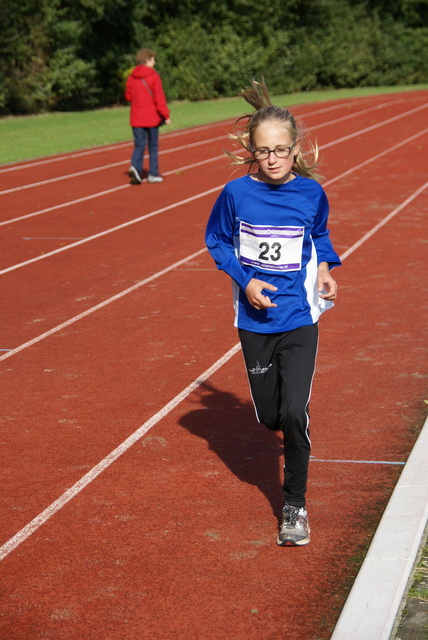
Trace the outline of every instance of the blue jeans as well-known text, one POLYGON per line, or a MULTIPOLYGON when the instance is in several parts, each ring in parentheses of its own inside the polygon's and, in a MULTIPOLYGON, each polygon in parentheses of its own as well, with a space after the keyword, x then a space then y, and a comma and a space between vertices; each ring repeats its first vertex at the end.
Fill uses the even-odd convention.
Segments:
POLYGON ((153 176, 158 176, 159 172, 158 167, 158 143, 159 127, 132 127, 134 138, 134 149, 131 160, 131 163, 141 175, 142 174, 145 147, 148 141, 149 163, 149 174, 153 176))

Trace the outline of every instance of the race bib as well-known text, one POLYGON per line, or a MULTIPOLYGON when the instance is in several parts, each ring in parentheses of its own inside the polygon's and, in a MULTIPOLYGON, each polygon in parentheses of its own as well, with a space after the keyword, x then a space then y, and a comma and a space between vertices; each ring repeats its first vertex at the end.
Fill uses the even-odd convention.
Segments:
POLYGON ((301 269, 304 232, 304 227, 286 226, 275 226, 251 225, 245 222, 240 222, 240 259, 243 264, 255 268, 278 272, 296 271, 301 269))

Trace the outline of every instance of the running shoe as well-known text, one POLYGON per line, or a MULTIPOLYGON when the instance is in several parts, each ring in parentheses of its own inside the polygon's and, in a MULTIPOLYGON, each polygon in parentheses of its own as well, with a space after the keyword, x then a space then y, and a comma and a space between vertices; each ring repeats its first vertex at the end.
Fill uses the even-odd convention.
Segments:
POLYGON ((308 544, 310 541, 310 530, 308 520, 308 516, 306 508, 293 506, 286 503, 283 510, 283 518, 277 540, 277 544, 281 546, 291 545, 292 546, 302 546, 308 544))
POLYGON ((128 173, 131 179, 131 183, 134 184, 141 184, 142 180, 140 175, 136 168, 135 167, 131 165, 128 171, 128 173))
POLYGON ((160 175, 156 176, 149 174, 147 178, 147 181, 150 183, 159 183, 163 182, 163 179, 160 175))

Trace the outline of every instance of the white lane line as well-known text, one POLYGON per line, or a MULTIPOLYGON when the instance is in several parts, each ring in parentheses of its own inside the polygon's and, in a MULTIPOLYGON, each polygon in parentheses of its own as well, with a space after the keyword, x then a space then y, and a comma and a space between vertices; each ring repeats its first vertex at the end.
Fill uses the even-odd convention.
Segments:
MULTIPOLYGON (((119 161, 80 171, 51 178, 45 180, 14 187, 0 191, 0 196, 32 188, 38 187, 68 179, 90 174, 123 165, 129 165, 129 159, 119 161)), ((396 100, 362 110, 357 113, 352 113, 324 123, 308 128, 308 131, 312 131, 360 116, 373 111, 382 109, 392 104, 396 104, 396 100)), ((160 151, 159 155, 164 155, 181 151, 222 140, 227 139, 226 135, 212 138, 182 146, 160 151)), ((328 109, 324 109, 313 113, 318 114, 323 111, 333 110, 333 106, 328 109)), ((301 118, 306 117, 314 114, 302 114, 301 118)))
POLYGON ((387 465, 404 465, 406 462, 394 461, 358 460, 334 459, 321 459, 311 456, 310 457, 311 462, 336 463, 359 464, 387 465))
MULTIPOLYGON (((127 183, 127 184, 116 187, 67 202, 56 205, 11 219, 0 222, 0 227, 5 226, 12 223, 17 222, 49 212, 60 209, 93 199, 114 192, 131 187, 131 184, 127 183)), ((225 156, 221 155, 180 167, 164 173, 163 175, 167 176, 204 165, 218 160, 223 158, 225 156)))
POLYGON ((374 111, 379 110, 397 103, 394 101, 383 103, 384 104, 374 106, 360 111, 356 113, 349 114, 334 119, 327 122, 318 124, 313 127, 309 127, 307 131, 312 131, 320 129, 324 127, 334 125, 338 123, 358 117, 374 111))
MULTIPOLYGON (((425 134, 428 130, 428 128, 404 140, 390 148, 347 170, 347 171, 324 183, 324 188, 355 171, 387 154, 396 150, 400 147, 425 134)), ((47 252, 37 257, 12 266, 0 271, 0 275, 46 258, 79 245, 79 244, 88 242, 101 236, 98 234, 85 238, 78 242, 67 245, 51 252, 47 252)), ((143 217, 128 222, 123 224, 128 226, 145 218, 143 217)), ((203 164, 210 161, 215 161, 223 157, 218 156, 204 162, 195 164, 203 164)), ((197 165, 189 165, 180 169, 181 170, 192 168, 197 165)), ((108 230, 100 234, 104 235, 112 231, 108 230)), ((112 229, 115 230, 122 228, 120 224, 119 226, 112 229)), ((149 217, 158 213, 146 214, 149 217)), ((74 201, 71 205, 78 201, 74 201)), ((30 216, 35 214, 27 214, 30 216)), ((128 187, 131 185, 124 185, 128 187)), ((0 225, 7 223, 0 223, 0 225)))
POLYGON ((380 229, 386 224, 394 217, 403 209, 420 195, 428 186, 428 181, 420 187, 410 196, 387 216, 377 224, 368 232, 356 243, 343 254, 342 260, 346 258, 350 255, 356 250, 370 238, 380 229))
MULTIPOLYGON (((128 141, 92 147, 69 154, 65 155, 58 154, 40 159, 36 158, 27 160, 26 164, 16 164, 24 161, 20 161, 3 164, 0 170, 0 174, 2 173, 26 169, 41 165, 53 163, 84 156, 111 151, 132 146, 134 140, 130 139, 128 141)), ((384 98, 385 95, 371 96, 354 100, 347 102, 339 102, 331 106, 306 113, 297 115, 300 118, 309 117, 321 113, 356 105, 379 98, 384 98)), ((162 135, 162 139, 173 137, 182 136, 191 133, 205 130, 209 130, 215 127, 226 125, 235 121, 235 119, 226 119, 198 127, 188 128, 166 133, 162 135)), ((404 100, 399 93, 395 102, 396 103, 418 99, 420 97, 409 92, 404 100)), ((293 111, 308 106, 306 105, 298 104, 293 106, 293 111)))
MULTIPOLYGON (((0 196, 3 195, 31 188, 42 186, 47 184, 56 183, 63 180, 97 172, 123 165, 129 165, 129 160, 130 159, 108 164, 85 170, 48 179, 34 183, 31 183, 16 187, 0 191, 0 196)), ((159 155, 165 155, 171 153, 179 152, 214 142, 227 139, 226 134, 221 136, 181 146, 161 151, 160 150, 159 155)), ((167 172, 162 175, 167 175, 172 172, 167 172)))
POLYGON ((80 320, 105 307, 115 301, 120 299, 136 290, 197 257, 206 252, 206 248, 204 248, 180 260, 160 271, 111 297, 64 322, 57 326, 9 351, 0 357, 0 361, 4 360, 11 356, 16 354, 33 345, 71 325, 80 320))
MULTIPOLYGON (((34 159, 35 161, 24 164, 16 165, 15 163, 11 163, 0 168, 0 174, 5 172, 16 171, 23 169, 28 169, 36 166, 53 163, 109 151, 115 151, 122 148, 128 147, 132 147, 133 143, 132 138, 128 141, 123 143, 118 143, 110 145, 93 147, 65 155, 55 155, 40 160, 34 159)), ((229 121, 225 120, 197 127, 179 130, 161 135, 162 140, 169 138, 186 135, 192 133, 207 130, 227 124, 229 121)))
MULTIPOLYGON (((365 102, 373 103, 374 96, 371 97, 359 99, 345 103, 338 103, 332 106, 327 107, 314 111, 297 115, 297 118, 304 118, 335 110, 339 108, 347 108, 355 106, 359 106, 365 102)), ((380 106, 385 105, 397 104, 405 102, 405 101, 402 97, 396 100, 393 100, 387 103, 381 103, 380 106)), ((379 96, 379 98, 387 98, 384 94, 383 96, 379 96)), ((290 107, 290 110, 293 111, 294 116, 294 107, 290 107)), ((353 115, 359 116, 360 112, 358 112, 353 115)))
MULTIPOLYGON (((0 226, 3 226, 45 213, 99 197, 128 187, 131 185, 127 184, 100 192, 78 199, 50 207, 28 214, 4 221, 0 222, 0 226)), ((428 105, 423 105, 404 113, 351 134, 320 146, 320 150, 333 146, 342 142, 358 136, 362 134, 375 129, 412 114, 416 111, 426 108, 428 105)), ((167 175, 181 170, 180 168, 164 174, 167 175)))
POLYGON ((389 148, 371 157, 365 161, 361 163, 356 167, 353 167, 341 174, 327 181, 324 185, 325 187, 328 186, 350 174, 357 168, 359 169, 377 160, 386 155, 395 151, 401 147, 419 138, 428 133, 428 128, 424 129, 411 136, 406 138, 392 147, 389 148))
POLYGON ((413 114, 417 112, 427 108, 428 104, 425 104, 408 111, 404 113, 390 118, 374 125, 365 128, 360 130, 359 132, 353 133, 321 146, 320 149, 324 149, 329 148, 337 144, 353 138, 357 136, 374 130, 380 127, 386 125, 413 114))
POLYGON ((357 639, 390 640, 403 597, 418 553, 428 518, 428 468, 426 464, 426 453, 428 449, 428 419, 427 419, 406 463, 381 519, 364 560, 362 564, 331 636, 331 640, 353 640, 357 639))
MULTIPOLYGON (((200 377, 193 382, 158 412, 112 452, 46 509, 4 544, 0 549, 0 561, 4 558, 66 504, 123 453, 127 450, 155 424, 164 417, 203 382, 211 376, 233 356, 239 351, 241 344, 237 343, 221 358, 200 377)), ((133 290, 143 283, 139 283, 124 292, 79 315, 53 330, 15 349, 13 353, 6 354, 0 358, 2 360, 50 335, 57 330, 74 322, 101 307, 133 290)), ((174 268, 207 250, 203 249, 181 261, 175 263, 174 268)), ((342 261, 357 248, 363 243, 358 242, 341 257, 342 261)), ((163 272, 171 271, 170 267, 163 272)))
MULTIPOLYGON (((20 164, 12 163, 4 165, 0 170, 0 174, 5 172, 18 171, 22 169, 26 169, 41 165, 48 164, 104 152, 115 151, 122 148, 133 146, 133 139, 127 141, 108 145, 93 147, 65 155, 56 155, 41 159, 35 159, 24 164, 20 164)), ((209 130, 215 127, 224 126, 231 122, 235 122, 235 119, 229 119, 212 123, 198 127, 189 128, 167 133, 162 135, 162 140, 174 137, 186 135, 190 133, 209 130)), ((300 117, 305 117, 351 105, 358 104, 359 101, 355 100, 348 103, 341 103, 301 115, 300 117)), ((371 97, 364 99, 364 101, 371 100, 371 97)), ((396 101, 399 102, 404 100, 402 99, 396 101)))
MULTIPOLYGON (((93 147, 65 155, 57 154, 41 159, 35 158, 25 164, 9 163, 5 163, 0 170, 0 174, 6 172, 15 171, 45 164, 57 162, 98 153, 106 152, 132 146, 134 140, 130 139, 127 141, 93 147)), ((351 100, 348 102, 340 101, 334 105, 322 108, 307 113, 299 114, 299 118, 309 117, 321 113, 346 108, 364 103, 368 101, 371 102, 375 99, 381 99, 385 98, 385 94, 351 100)), ((163 134, 162 139, 182 136, 187 134, 211 129, 215 127, 223 126, 234 122, 235 118, 215 122, 200 126, 183 129, 163 134)), ((419 96, 408 93, 404 99, 400 93, 394 103, 406 102, 419 98, 419 96)), ((306 107, 307 105, 298 104, 293 106, 293 110, 306 107)))
POLYGON ((0 276, 19 268, 36 262, 43 259, 70 249, 71 248, 80 246, 95 239, 105 236, 133 225, 137 223, 163 213, 177 208, 183 205, 204 197, 222 189, 224 185, 222 184, 218 186, 190 197, 183 200, 161 208, 152 212, 131 220, 127 222, 94 235, 64 246, 45 254, 38 256, 37 257, 1 270, 0 271, 0 276))
POLYGON ((61 209, 106 195, 112 193, 128 188, 132 185, 126 184, 111 188, 94 194, 56 205, 11 219, 0 222, 0 227, 25 220, 42 214, 61 209))
MULTIPOLYGON (((108 299, 46 332, 27 342, 9 351, 0 357, 0 362, 18 353, 26 348, 35 344, 66 327, 100 309, 149 282, 187 262, 207 251, 205 247, 195 253, 179 261, 159 272, 108 299)), ((395 209, 353 245, 340 256, 342 262, 361 246, 400 211, 409 204, 428 186, 428 182, 418 189, 400 205, 395 209)))
POLYGON ((9 540, 0 548, 0 560, 2 560, 64 506, 140 439, 156 424, 167 415, 219 369, 239 351, 240 345, 236 344, 232 348, 167 404, 147 421, 115 449, 54 502, 9 540))

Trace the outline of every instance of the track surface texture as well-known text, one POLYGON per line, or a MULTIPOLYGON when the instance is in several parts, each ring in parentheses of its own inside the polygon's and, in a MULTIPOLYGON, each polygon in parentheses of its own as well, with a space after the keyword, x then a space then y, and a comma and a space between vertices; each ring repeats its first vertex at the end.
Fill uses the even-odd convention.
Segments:
POLYGON ((377 525, 424 420, 426 338, 422 304, 427 297, 425 218, 427 214, 427 92, 406 93, 300 106, 292 109, 320 146, 325 188, 330 201, 330 231, 344 265, 334 273, 339 285, 338 303, 320 321, 320 348, 311 404, 312 454, 308 500, 312 542, 305 548, 280 548, 275 543, 282 505, 281 434, 270 432, 256 422, 233 321, 230 279, 217 271, 203 244, 208 214, 224 182, 238 176, 223 154, 233 122, 222 122, 162 136, 160 160, 164 183, 131 186, 126 174, 132 145, 127 143, 0 167, 0 277, 1 287, 0 362, 2 409, 1 432, 0 570, 1 580, 0 635, 1 640, 220 640, 328 640, 377 525))

